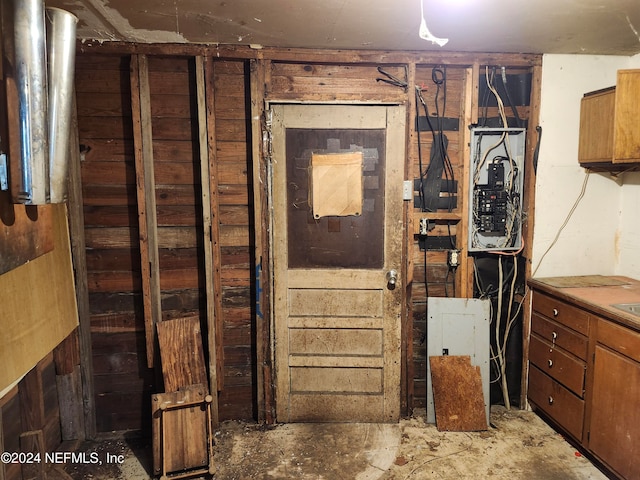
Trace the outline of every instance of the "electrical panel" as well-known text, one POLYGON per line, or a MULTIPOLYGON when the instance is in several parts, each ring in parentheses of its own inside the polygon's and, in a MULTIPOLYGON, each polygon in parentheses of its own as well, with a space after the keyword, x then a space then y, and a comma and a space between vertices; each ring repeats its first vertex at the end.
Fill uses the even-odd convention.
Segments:
POLYGON ((480 127, 471 129, 471 152, 470 167, 468 252, 495 251, 510 251, 519 250, 522 246, 522 200, 524 173, 525 143, 526 130, 522 128, 489 128, 480 127))
MULTIPOLYGON (((461 355, 470 356, 472 365, 479 367, 481 374, 483 395, 485 406, 487 422, 489 422, 490 406, 490 338, 491 304, 490 299, 470 299, 439 297, 429 297, 427 301, 427 359, 432 356, 449 355, 461 355)), ((427 360, 427 423, 435 423, 435 414, 430 365, 427 360)))

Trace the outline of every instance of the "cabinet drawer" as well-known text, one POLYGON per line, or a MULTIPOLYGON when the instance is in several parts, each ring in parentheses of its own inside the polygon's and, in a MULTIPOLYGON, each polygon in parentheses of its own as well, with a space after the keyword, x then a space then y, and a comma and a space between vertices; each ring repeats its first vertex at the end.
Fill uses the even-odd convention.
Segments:
POLYGON ((640 334, 632 330, 599 318, 597 328, 597 341, 634 360, 640 363, 640 334))
POLYGON ((532 307, 533 311, 547 317, 584 335, 589 335, 589 314, 585 311, 552 297, 536 292, 533 293, 532 307))
POLYGON ((586 360, 588 344, 587 337, 581 335, 573 331, 534 312, 532 316, 532 323, 531 327, 532 331, 555 347, 559 347, 581 359, 586 360))
POLYGON ((545 413, 570 434, 581 442, 582 437, 584 410, 584 401, 579 398, 550 377, 541 372, 537 367, 531 366, 529 374, 529 380, 528 397, 531 403, 536 406, 545 413))
POLYGON ((581 398, 584 394, 585 370, 585 363, 577 360, 559 349, 544 341, 536 335, 531 335, 529 358, 530 362, 548 375, 562 384, 581 398))

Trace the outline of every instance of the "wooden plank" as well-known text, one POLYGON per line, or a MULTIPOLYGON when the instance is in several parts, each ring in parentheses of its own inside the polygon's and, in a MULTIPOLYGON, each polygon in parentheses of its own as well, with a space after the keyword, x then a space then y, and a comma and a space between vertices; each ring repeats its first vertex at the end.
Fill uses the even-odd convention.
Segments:
POLYGON ((293 316, 344 316, 381 317, 383 313, 383 290, 378 290, 314 289, 309 288, 301 289, 288 288, 288 315, 293 316), (347 311, 345 305, 350 305, 347 311))
POLYGON ((53 351, 56 373, 58 375, 64 375, 72 373, 75 369, 76 366, 80 364, 78 330, 76 328, 72 333, 63 340, 53 351))
POLYGON ((151 128, 149 81, 148 67, 146 55, 132 57, 131 64, 131 75, 132 107, 134 131, 136 175, 139 225, 139 235, 144 314, 145 319, 147 364, 149 368, 153 367, 155 355, 155 324, 161 320, 161 313, 156 215, 155 188, 153 165, 153 140, 151 128))
POLYGON ((247 145, 245 142, 233 141, 219 141, 217 144, 217 158, 219 163, 232 162, 247 162, 247 158, 248 154, 247 149, 247 145))
MULTIPOLYGON (((79 323, 78 334, 79 361, 81 372, 84 435, 77 439, 94 439, 96 432, 96 417, 94 387, 89 298, 87 271, 86 246, 84 233, 85 229, 83 210, 83 201, 81 174, 81 160, 77 121, 76 108, 72 108, 72 124, 70 132, 70 143, 68 197, 68 217, 72 258, 75 272, 74 276, 79 323)), ((76 96, 72 101, 77 105, 76 96)))
MULTIPOLYGON (((203 177, 203 210, 208 207, 209 223, 209 247, 205 254, 210 256, 206 261, 212 276, 207 278, 207 306, 208 318, 210 362, 211 391, 224 389, 224 373, 223 322, 221 264, 221 256, 220 249, 222 244, 219 207, 221 202, 219 188, 219 180, 216 167, 216 154, 218 137, 216 133, 217 123, 215 112, 217 97, 214 92, 215 78, 215 64, 212 59, 205 57, 200 67, 203 71, 198 74, 199 95, 198 102, 200 131, 202 136, 206 131, 207 138, 201 138, 200 150, 203 156, 201 163, 203 172, 207 171, 207 176, 203 177), (205 84, 200 85, 203 79, 205 84)), ((216 423, 218 419, 217 401, 213 412, 216 423)))
POLYGON ((162 475, 162 478, 170 478, 167 474, 181 472, 192 469, 199 469, 209 473, 213 473, 211 442, 211 429, 208 409, 206 405, 211 403, 203 385, 194 385, 182 391, 152 395, 152 424, 153 464, 154 476, 162 475))
POLYGON ((91 93, 122 93, 126 94, 130 89, 126 76, 119 70, 102 70, 84 70, 81 75, 76 75, 75 87, 78 94, 91 93))
POLYGON ((117 162, 134 161, 134 143, 132 139, 117 138, 105 139, 89 139, 83 138, 81 148, 82 152, 81 157, 83 165, 89 164, 94 161, 104 161, 117 162))
MULTIPOLYGON (((403 320, 401 346, 402 351, 401 356, 403 360, 401 366, 401 412, 406 416, 413 407, 414 387, 414 378, 415 374, 413 358, 413 334, 414 330, 410 313, 412 304, 412 290, 414 270, 413 256, 409 254, 413 238, 405 235, 403 241, 403 262, 405 266, 406 278, 403 312, 403 320)), ((408 141, 407 156, 405 164, 405 179, 419 178, 416 169, 416 156, 411 148, 417 141, 415 116, 417 116, 417 108, 415 100, 415 92, 410 89, 407 99, 407 128, 408 141)), ((404 215, 404 222, 408 232, 414 231, 414 210, 412 202, 405 202, 404 215)), ((408 85, 416 86, 416 65, 412 63, 407 66, 407 79, 408 85)))
POLYGON ((198 149, 200 153, 200 171, 202 202, 202 212, 206 308, 208 351, 210 352, 208 369, 211 391, 214 395, 213 410, 214 425, 218 425, 218 409, 217 392, 222 389, 222 381, 218 379, 219 369, 218 352, 219 354, 217 317, 222 314, 222 309, 217 309, 216 288, 216 273, 219 273, 219 243, 213 233, 213 220, 218 224, 218 217, 216 186, 212 183, 213 161, 209 156, 215 147, 215 136, 213 139, 214 145, 208 145, 208 135, 209 121, 207 96, 214 96, 212 104, 215 104, 215 95, 211 88, 207 94, 208 83, 205 68, 206 60, 202 57, 196 57, 196 78, 198 129, 198 149))
POLYGON ((78 105, 77 115, 80 117, 110 117, 108 116, 121 117, 127 115, 130 110, 130 99, 119 92, 117 93, 101 93, 98 95, 95 93, 77 93, 78 105))
POLYGON ((81 368, 78 364, 71 373, 56 376, 56 382, 59 405, 61 438, 63 441, 81 439, 85 437, 84 413, 82 400, 83 396, 82 387, 81 368))
POLYGON ((156 185, 155 192, 156 204, 160 206, 169 205, 196 205, 196 187, 193 183, 189 185, 156 185))
POLYGON ((163 117, 187 119, 191 119, 192 111, 192 106, 193 100, 191 96, 186 95, 166 94, 166 89, 161 94, 151 95, 151 111, 152 117, 163 117))
POLYGON ((83 209, 85 226, 90 227, 128 227, 137 224, 137 208, 133 205, 107 205, 103 206, 99 205, 88 205, 83 209))
MULTIPOLYGON (((190 94, 190 85, 188 72, 177 72, 155 71, 150 71, 149 76, 150 84, 152 87, 151 93, 155 94, 160 93, 165 93, 169 92, 173 94, 188 95, 190 94)), ((175 62, 176 59, 170 59, 175 62)))
POLYGON ((308 393, 325 393, 329 392, 342 393, 355 393, 382 394, 383 385, 382 368, 374 368, 370 369, 362 368, 328 368, 306 367, 297 367, 291 369, 291 390, 293 394, 308 393))
POLYGON ((191 119, 177 118, 169 118, 153 117, 152 121, 154 134, 154 139, 162 140, 185 141, 191 142, 196 140, 194 133, 195 126, 192 124, 191 119))
POLYGON ((615 110, 613 138, 613 163, 632 163, 637 162, 640 158, 640 127, 637 121, 638 110, 637 105, 637 93, 640 89, 640 76, 637 70, 624 69, 626 70, 618 70, 617 77, 615 99, 615 110))
POLYGON ((229 45, 155 44, 116 42, 96 42, 81 45, 79 51, 104 54, 138 54, 142 53, 160 55, 206 55, 222 59, 251 59, 262 58, 275 61, 318 63, 359 63, 379 65, 384 64, 398 64, 414 62, 418 64, 451 65, 469 65, 476 61, 482 64, 495 65, 530 66, 542 64, 542 54, 519 54, 447 52, 443 56, 441 52, 413 51, 364 50, 349 50, 289 48, 267 47, 257 50, 248 46, 229 45))
MULTIPOLYGON (((469 226, 467 221, 462 221, 457 224, 458 230, 456 236, 457 248, 461 251, 459 266, 456 272, 457 293, 460 298, 473 298, 473 259, 468 255, 467 240, 469 226)), ((458 177, 460 186, 459 205, 461 219, 468 219, 470 205, 468 201, 470 185, 470 168, 469 161, 471 153, 470 146, 471 133, 468 128, 464 128, 461 136, 462 147, 463 168, 461 173, 458 177)), ((469 68, 465 70, 463 100, 463 125, 471 125, 472 120, 477 119, 478 86, 478 76, 475 68, 469 68)))
POLYGON ((471 366, 470 356, 429 356, 431 369, 437 429, 441 431, 478 431, 487 429, 487 422, 479 367, 471 366))
POLYGON ((359 329, 333 328, 328 327, 324 328, 290 328, 289 345, 289 355, 346 355, 381 356, 383 352, 383 334, 382 329, 359 329))
POLYGON ((93 161, 88 164, 84 164, 82 170, 82 185, 107 185, 112 184, 119 185, 124 184, 135 185, 135 167, 133 163, 125 162, 115 162, 110 160, 108 161, 93 161))
POLYGON ((52 211, 50 206, 37 206, 12 205, 8 192, 0 192, 0 202, 3 206, 4 211, 0 220, 0 262, 0 275, 27 263, 32 260, 53 250, 54 246, 52 219, 52 211))
MULTIPOLYGON (((526 259, 524 276, 525 280, 531 278, 532 272, 531 260, 533 251, 533 244, 535 209, 535 188, 537 171, 534 165, 534 157, 536 145, 538 141, 538 134, 531 126, 539 126, 542 66, 533 66, 532 71, 531 111, 529 118, 529 126, 527 134, 527 150, 525 162, 525 173, 523 203, 523 211, 527 213, 522 232, 524 245, 522 256, 526 259)), ((532 301, 529 295, 529 301, 524 302, 522 336, 522 349, 523 359, 529 359, 532 301)), ((524 360, 522 366, 520 388, 520 399, 519 406, 524 410, 527 406, 527 391, 529 370, 527 366, 528 361, 524 360)))
POLYGON ((132 129, 131 117, 124 117, 106 116, 102 117, 92 116, 90 117, 81 117, 79 121, 79 126, 80 136, 84 139, 102 139, 107 140, 111 138, 118 138, 129 139, 133 138, 132 129))
POLYGON ((20 435, 20 452, 36 455, 42 460, 38 462, 22 462, 22 480, 41 480, 46 478, 45 467, 45 454, 47 453, 45 444, 44 435, 42 430, 34 430, 25 432, 20 435))
POLYGON ((157 323, 158 337, 165 391, 174 392, 187 386, 197 384, 208 385, 201 335, 200 322, 199 317, 187 317, 157 323))

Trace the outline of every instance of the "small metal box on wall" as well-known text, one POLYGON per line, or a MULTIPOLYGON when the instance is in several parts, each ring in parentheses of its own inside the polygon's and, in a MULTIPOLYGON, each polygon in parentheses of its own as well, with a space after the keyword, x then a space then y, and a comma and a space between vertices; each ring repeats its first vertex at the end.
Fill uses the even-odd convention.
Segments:
POLYGON ((474 299, 434 297, 428 298, 427 309, 427 423, 435 423, 434 399, 428 357, 444 355, 466 355, 471 357, 471 364, 480 368, 483 394, 487 419, 489 424, 490 397, 489 389, 490 383, 490 301, 486 299, 474 299))

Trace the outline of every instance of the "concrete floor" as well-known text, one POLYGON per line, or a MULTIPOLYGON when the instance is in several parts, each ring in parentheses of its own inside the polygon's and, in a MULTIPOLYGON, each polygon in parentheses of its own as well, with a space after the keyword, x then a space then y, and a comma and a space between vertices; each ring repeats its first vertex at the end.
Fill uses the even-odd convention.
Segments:
MULTIPOLYGON (((312 480, 410 480, 433 479, 479 480, 489 478, 497 480, 603 480, 608 478, 532 412, 492 407, 491 427, 485 432, 439 432, 434 425, 425 424, 424 416, 417 415, 394 424, 287 424, 267 426, 238 422, 224 422, 216 432, 215 441, 216 480, 281 479, 312 480)), ((152 457, 148 441, 114 437, 83 445, 84 452, 96 452, 101 459, 107 454, 124 456, 124 462, 99 465, 67 465, 66 472, 72 479, 119 480, 150 479, 152 457)))

